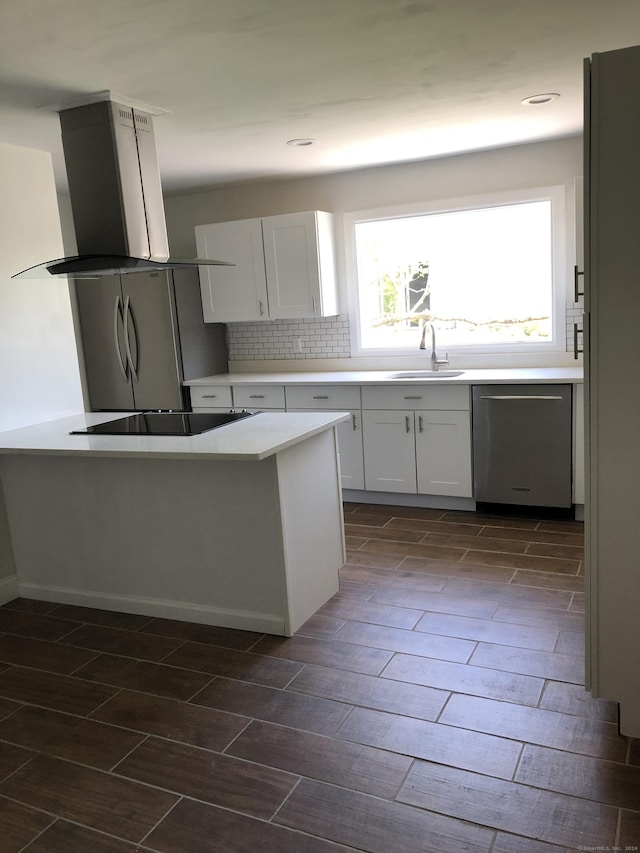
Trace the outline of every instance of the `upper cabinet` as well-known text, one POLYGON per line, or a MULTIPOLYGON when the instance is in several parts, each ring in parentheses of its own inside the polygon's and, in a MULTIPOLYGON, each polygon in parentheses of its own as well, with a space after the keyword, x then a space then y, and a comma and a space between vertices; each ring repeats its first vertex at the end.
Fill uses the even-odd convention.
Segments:
POLYGON ((335 265, 333 216, 321 211, 307 212, 195 226, 198 257, 228 261, 236 266, 200 266, 200 274, 204 319, 208 322, 229 322, 334 316, 338 313, 335 265))

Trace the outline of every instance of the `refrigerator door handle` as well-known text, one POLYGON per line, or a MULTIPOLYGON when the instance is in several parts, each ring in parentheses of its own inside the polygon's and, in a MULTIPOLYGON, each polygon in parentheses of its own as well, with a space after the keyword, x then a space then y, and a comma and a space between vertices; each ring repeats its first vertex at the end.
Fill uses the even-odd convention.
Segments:
POLYGON ((116 355, 116 360, 120 368, 125 381, 129 383, 129 377, 127 371, 127 367, 123 359, 119 343, 119 330, 120 326, 124 326, 124 319, 120 294, 117 294, 114 306, 114 323, 113 327, 114 337, 114 347, 116 355))
POLYGON ((130 302, 130 297, 128 294, 125 299, 124 311, 125 319, 125 343, 128 363, 134 383, 138 381, 138 377, 137 373, 138 367, 138 359, 139 353, 137 333, 135 318, 130 302), (131 341, 132 337, 134 346, 132 350, 131 341))

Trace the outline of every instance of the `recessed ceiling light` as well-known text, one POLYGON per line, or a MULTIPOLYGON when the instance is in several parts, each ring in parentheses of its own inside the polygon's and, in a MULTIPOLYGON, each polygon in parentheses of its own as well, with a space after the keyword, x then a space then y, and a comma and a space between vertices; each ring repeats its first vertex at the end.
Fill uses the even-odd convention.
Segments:
POLYGON ((310 138, 293 138, 295 139, 288 140, 286 144, 293 147, 302 147, 309 146, 313 144, 315 140, 310 138))
POLYGON ((557 93, 544 93, 527 97, 522 100, 520 104, 524 105, 537 106, 546 104, 559 98, 561 96, 557 93))

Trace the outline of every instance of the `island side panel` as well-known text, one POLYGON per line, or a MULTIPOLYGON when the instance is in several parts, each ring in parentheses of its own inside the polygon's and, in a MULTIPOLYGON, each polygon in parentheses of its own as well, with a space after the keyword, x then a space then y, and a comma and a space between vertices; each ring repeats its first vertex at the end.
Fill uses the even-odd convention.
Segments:
POLYGON ((278 454, 278 475, 284 534, 287 611, 286 633, 292 636, 339 588, 338 571, 345 559, 344 528, 336 431, 335 427, 278 454))
POLYGON ((3 457, 0 463, 21 596, 277 634, 285 634, 284 551, 275 456, 260 462, 17 455, 3 457))

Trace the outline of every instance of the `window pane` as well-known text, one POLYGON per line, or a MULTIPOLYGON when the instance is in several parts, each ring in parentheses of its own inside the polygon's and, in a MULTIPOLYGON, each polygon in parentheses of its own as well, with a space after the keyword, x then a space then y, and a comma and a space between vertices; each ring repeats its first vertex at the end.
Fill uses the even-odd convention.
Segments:
POLYGON ((416 347, 420 319, 432 320, 438 330, 438 346, 475 345, 489 348, 493 345, 541 342, 549 342, 552 337, 552 239, 551 200, 355 223, 362 348, 416 347))

